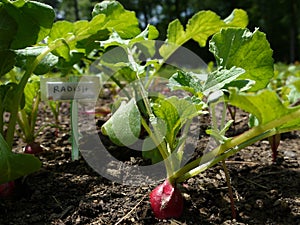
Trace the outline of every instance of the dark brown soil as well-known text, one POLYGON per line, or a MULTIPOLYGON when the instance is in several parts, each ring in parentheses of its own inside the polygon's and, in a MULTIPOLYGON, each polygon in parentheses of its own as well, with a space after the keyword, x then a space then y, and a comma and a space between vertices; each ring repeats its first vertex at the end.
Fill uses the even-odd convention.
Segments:
MULTIPOLYGON (((39 157, 43 163, 41 170, 18 181, 17 189, 14 196, 8 199, 0 199, 0 225, 8 225, 79 224, 166 224, 174 225, 181 224, 243 224, 296 225, 300 223, 300 133, 296 132, 283 135, 279 150, 279 156, 276 163, 272 163, 271 151, 268 142, 265 140, 243 150, 227 160, 227 165, 230 173, 238 217, 235 221, 231 219, 231 211, 228 191, 222 166, 218 165, 185 182, 183 186, 185 201, 185 208, 181 219, 159 220, 154 217, 150 208, 148 193, 158 184, 144 185, 138 187, 118 184, 102 177, 91 169, 89 165, 82 159, 75 161, 71 161, 71 150, 69 128, 69 110, 67 104, 61 113, 61 129, 56 137, 54 129, 46 129, 38 139, 46 149, 39 157)), ((246 114, 239 114, 235 130, 241 132, 246 126, 246 114)), ((53 121, 52 116, 42 111, 40 123, 49 123, 53 121)), ((22 142, 17 140, 14 150, 21 150, 22 142)), ((134 163, 138 158, 130 157, 128 163, 134 163)))

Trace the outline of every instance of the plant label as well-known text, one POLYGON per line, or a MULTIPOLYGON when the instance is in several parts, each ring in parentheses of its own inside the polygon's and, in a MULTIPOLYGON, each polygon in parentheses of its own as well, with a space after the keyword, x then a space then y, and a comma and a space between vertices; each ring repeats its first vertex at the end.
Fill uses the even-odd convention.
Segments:
POLYGON ((61 78, 57 79, 49 78, 50 79, 44 78, 42 83, 41 81, 42 100, 68 100, 91 99, 96 99, 98 96, 100 88, 100 82, 98 76, 84 76, 77 82, 73 81, 76 79, 70 79, 70 81, 61 79, 61 78))

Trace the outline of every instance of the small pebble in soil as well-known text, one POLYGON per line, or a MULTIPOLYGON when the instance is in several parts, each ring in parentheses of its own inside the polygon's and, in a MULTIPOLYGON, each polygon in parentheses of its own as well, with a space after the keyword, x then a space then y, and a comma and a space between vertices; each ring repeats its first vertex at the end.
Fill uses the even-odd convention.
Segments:
POLYGON ((257 199, 255 203, 254 208, 261 208, 259 209, 263 208, 264 204, 263 200, 261 199, 257 199))

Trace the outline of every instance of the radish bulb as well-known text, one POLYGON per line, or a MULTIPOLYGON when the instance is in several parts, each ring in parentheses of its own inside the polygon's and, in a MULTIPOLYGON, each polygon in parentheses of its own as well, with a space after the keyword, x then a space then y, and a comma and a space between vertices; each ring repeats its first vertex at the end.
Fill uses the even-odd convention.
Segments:
POLYGON ((15 185, 14 181, 11 181, 6 183, 0 184, 0 198, 5 198, 10 197, 13 193, 15 186, 15 185))
POLYGON ((155 217, 159 219, 176 218, 180 217, 182 213, 183 209, 183 198, 181 193, 179 189, 175 187, 167 180, 166 180, 161 184, 151 191, 150 195, 150 199, 151 207, 154 213, 155 217))
POLYGON ((24 153, 29 154, 35 154, 33 155, 41 153, 43 150, 43 148, 39 145, 41 144, 34 142, 30 142, 32 143, 29 143, 25 146, 24 153))

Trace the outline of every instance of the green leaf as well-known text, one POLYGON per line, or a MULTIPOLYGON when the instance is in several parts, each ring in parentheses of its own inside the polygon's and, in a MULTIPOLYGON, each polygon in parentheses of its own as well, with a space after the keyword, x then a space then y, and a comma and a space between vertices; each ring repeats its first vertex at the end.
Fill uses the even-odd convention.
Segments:
POLYGON ((118 32, 114 31, 113 31, 108 40, 102 41, 100 41, 100 46, 106 48, 113 46, 118 46, 129 47, 135 44, 136 44, 143 48, 142 52, 145 53, 145 52, 149 52, 149 57, 154 55, 156 50, 155 42, 153 41, 148 41, 154 38, 158 37, 158 33, 157 29, 153 26, 152 25, 148 25, 145 29, 145 30, 140 33, 136 36, 130 39, 125 39, 120 36, 118 32))
POLYGON ((243 74, 246 71, 240 68, 232 67, 232 68, 228 70, 226 69, 222 69, 222 68, 213 72, 208 75, 208 77, 203 86, 203 92, 206 96, 207 95, 212 92, 214 92, 220 90, 227 84, 233 81, 243 74))
POLYGON ((33 155, 29 154, 17 154, 12 152, 1 134, 0 135, 0 175, 1 173, 0 180, 0 184, 8 182, 29 174, 39 170, 41 166, 41 164, 40 160, 33 155))
POLYGON ((124 7, 117 1, 103 1, 101 2, 96 4, 94 8, 92 13, 93 17, 103 14, 106 16, 105 25, 103 28, 107 28, 115 30, 122 38, 131 38, 139 34, 140 32, 138 19, 136 17, 135 12, 129 11, 124 9, 124 7))
MULTIPOLYGON (((17 56, 16 59, 17 61, 16 66, 20 67, 25 70, 31 67, 32 63, 38 55, 39 55, 44 52, 47 48, 46 46, 36 46, 32 47, 28 47, 24 49, 16 50, 15 52, 17 56)), ((55 66, 58 62, 58 57, 56 56, 51 53, 49 53, 41 60, 33 72, 38 75, 44 74, 50 71, 51 68, 55 66)))
POLYGON ((180 43, 184 43, 186 38, 185 35, 184 27, 183 26, 179 20, 180 19, 177 19, 169 23, 167 31, 167 41, 168 43, 172 43, 180 45, 180 43))
MULTIPOLYGON (((66 21, 59 21, 54 24, 49 36, 48 43, 49 46, 54 49, 53 53, 58 56, 63 57, 66 62, 70 61, 70 51, 88 54, 95 49, 99 49, 100 45, 96 42, 107 40, 111 34, 112 39, 126 39, 134 37, 140 33, 139 24, 134 12, 125 10, 121 4, 115 1, 103 1, 95 5, 93 12, 93 17, 91 21, 78 21, 74 23, 66 21)), ((151 28, 151 35, 154 34, 153 28, 151 28)))
POLYGON ((256 30, 252 33, 248 29, 234 28, 228 28, 222 30, 218 33, 214 35, 210 42, 210 50, 215 56, 218 66, 222 66, 226 69, 230 69, 234 66, 239 67, 247 71, 237 79, 244 80, 252 80, 256 82, 249 91, 255 91, 263 88, 267 85, 274 74, 273 64, 272 51, 264 33, 256 30))
POLYGON ((50 43, 58 39, 68 39, 73 32, 74 34, 74 24, 68 21, 58 21, 54 23, 52 28, 50 34, 49 33, 48 43, 50 43))
POLYGON ((136 79, 136 75, 135 71, 134 71, 129 67, 124 67, 118 70, 117 71, 113 76, 117 79, 120 80, 124 80, 130 83, 130 82, 134 82, 136 79))
POLYGON ((199 43, 200 46, 205 46, 208 38, 209 37, 220 30, 221 28, 230 27, 246 27, 248 23, 247 15, 245 11, 238 9, 240 10, 234 10, 229 17, 223 20, 215 13, 209 10, 205 11, 201 11, 195 14, 188 22, 186 28, 186 32, 178 19, 170 23, 167 32, 167 42, 175 44, 180 46, 184 43, 191 39, 192 39, 199 43))
POLYGON ((169 86, 171 90, 184 90, 189 92, 194 95, 201 95, 203 88, 201 84, 203 81, 202 79, 198 77, 196 73, 190 72, 178 71, 169 79, 168 88, 169 86))
MULTIPOLYGON (((99 47, 99 45, 95 43, 96 40, 100 40, 108 38, 109 34, 107 30, 103 28, 104 24, 105 16, 98 16, 89 22, 87 21, 78 21, 74 23, 67 21, 57 21, 53 26, 51 31, 49 35, 48 42, 49 47, 53 49, 53 54, 63 58, 66 62, 75 61, 71 57, 71 51, 85 54, 90 52, 94 49, 99 47)), ((73 63, 77 63, 81 58, 79 60, 73 63)))
POLYGON ((4 75, 5 74, 11 70, 14 66, 16 62, 16 58, 15 60, 16 55, 13 51, 9 50, 0 50, 0 76, 4 75))
POLYGON ((244 10, 240 9, 234 9, 232 13, 226 18, 223 21, 230 26, 235 27, 246 27, 248 24, 248 18, 247 14, 244 10))
POLYGON ((110 70, 107 72, 112 72, 111 75, 112 75, 119 70, 125 67, 130 66, 127 49, 121 46, 112 49, 106 52, 101 58, 98 66, 100 67, 103 66, 105 68, 101 68, 104 72, 106 68, 108 70, 110 70))
POLYGON ((150 159, 152 164, 154 164, 159 162, 163 160, 163 157, 161 155, 159 150, 156 145, 150 137, 149 137, 144 140, 142 148, 142 154, 143 158, 148 159, 150 159))
POLYGON ((117 1, 113 1, 115 0, 111 1, 102 1, 102 2, 95 5, 93 9, 92 14, 93 17, 100 14, 110 15, 112 17, 117 17, 125 11, 122 5, 117 1))
MULTIPOLYGON (((55 48, 52 52, 54 55, 59 56, 63 58, 67 61, 71 60, 70 59, 70 48, 68 44, 65 39, 61 38, 57 39, 51 44, 58 46, 60 46, 59 48, 55 48)), ((70 35, 71 37, 71 34, 70 35)))
POLYGON ((201 47, 205 46, 208 38, 214 34, 218 32, 223 28, 230 27, 246 27, 248 23, 248 19, 247 15, 245 11, 239 9, 235 9, 228 18, 223 20, 215 13, 209 10, 205 11, 201 11, 195 14, 188 22, 185 31, 183 26, 178 19, 175 20, 170 23, 167 30, 167 37, 166 44, 162 45, 160 49, 160 53, 165 59, 172 55, 177 48, 192 39, 197 42, 198 42, 201 47))
POLYGON ((164 99, 158 99, 152 106, 154 114, 162 121, 164 121, 165 125, 167 129, 166 134, 166 138, 167 142, 173 150, 176 148, 176 137, 179 131, 186 122, 188 120, 200 114, 203 107, 203 103, 198 104, 194 104, 191 102, 184 99, 180 99, 176 96, 174 96, 164 99))
POLYGON ((18 26, 16 22, 8 13, 5 9, 3 3, 0 3, 0 22, 1 20, 0 27, 0 50, 5 49, 9 49, 12 42, 16 33, 17 33, 17 26, 18 26))
POLYGON ((138 108, 134 99, 132 99, 127 103, 123 102, 116 112, 112 116, 101 128, 102 134, 108 135, 111 140, 116 144, 122 146, 128 146, 134 143, 138 140, 140 134, 141 128, 141 117, 138 108))
POLYGON ((247 94, 245 93, 239 93, 234 89, 230 91, 230 96, 229 100, 230 104, 234 105, 254 115, 258 120, 260 124, 264 124, 277 118, 288 113, 289 109, 284 106, 276 94, 276 93, 270 90, 264 90, 256 94, 256 93, 247 94))
POLYGON ((5 90, 3 102, 2 103, 4 108, 2 108, 8 112, 14 111, 12 110, 17 107, 19 108, 20 107, 21 109, 24 108, 25 104, 25 97, 26 96, 22 95, 21 104, 20 106, 16 105, 15 101, 14 100, 14 96, 16 95, 18 88, 18 84, 16 83, 11 82, 0 86, 3 92, 3 90, 5 90))
POLYGON ((200 46, 205 46, 207 41, 208 37, 217 32, 223 27, 225 27, 226 24, 220 18, 217 14, 211 11, 201 11, 193 16, 188 22, 187 26, 186 27, 186 36, 190 37, 194 40, 199 43, 200 46))
MULTIPOLYGON (((95 16, 94 16, 90 22, 89 21, 88 27, 80 34, 82 35, 86 33, 91 34, 96 34, 99 30, 103 30, 108 28, 105 26, 107 18, 105 14, 100 14, 95 16)), ((108 32, 111 33, 111 30, 108 32)), ((79 22, 74 23, 76 24, 79 22)), ((79 27, 80 29, 80 26, 79 27)))
POLYGON ((213 72, 208 74, 208 76, 205 81, 204 78, 201 74, 197 74, 190 72, 184 72, 180 71, 174 74, 169 80, 168 86, 173 90, 184 90, 189 92, 196 96, 201 97, 203 94, 207 96, 212 92, 218 91, 222 89, 231 82, 233 81, 246 71, 240 68, 233 67, 229 70, 220 68, 213 72))
POLYGON ((248 123, 249 127, 251 128, 255 126, 258 126, 259 124, 259 122, 255 116, 251 114, 249 114, 249 118, 248 123))
POLYGON ((61 72, 62 70, 62 75, 66 74, 71 70, 73 69, 74 64, 78 63, 84 56, 84 53, 80 52, 78 52, 73 50, 69 52, 69 56, 67 61, 65 58, 60 57, 58 62, 56 66, 61 72))
POLYGON ((298 79, 294 81, 293 84, 298 92, 300 93, 300 79, 298 79))
MULTIPOLYGON (((198 99, 196 100, 191 98, 189 99, 180 99, 175 96, 168 98, 158 98, 152 106, 153 112, 156 117, 150 119, 150 123, 153 128, 158 139, 159 145, 168 145, 163 148, 168 149, 167 156, 172 154, 173 160, 172 158, 172 163, 178 170, 181 159, 182 153, 179 149, 180 144, 181 145, 183 140, 178 135, 180 130, 187 122, 189 120, 202 113, 203 113, 204 103, 198 99), (176 152, 174 151, 179 150, 176 152)), ((143 149, 142 153, 144 158, 151 159, 153 165, 154 164, 164 160, 158 148, 157 144, 155 144, 151 138, 146 138, 143 144, 143 149)))
MULTIPOLYGON (((295 111, 300 110, 300 106, 296 107, 288 107, 282 102, 278 96, 274 91, 265 89, 256 93, 241 93, 234 89, 230 90, 229 102, 230 104, 238 107, 252 114, 257 119, 259 124, 263 125, 267 123, 281 118, 282 117, 287 116, 295 111)), ((292 118, 285 123, 285 124, 281 126, 276 128, 277 130, 296 129, 300 129, 300 118, 292 118)))
POLYGON ((248 91, 255 83, 255 81, 251 80, 234 80, 229 83, 224 85, 223 89, 224 89, 228 90, 230 87, 234 87, 240 90, 241 91, 248 91))
MULTIPOLYGON (((284 100, 285 100, 287 105, 297 105, 299 104, 300 96, 300 79, 298 78, 296 78, 291 75, 292 76, 289 76, 288 80, 291 80, 285 85, 280 84, 279 88, 277 85, 274 87, 271 86, 273 85, 269 85, 274 89, 272 90, 279 90, 279 96, 284 100)), ((283 81, 286 79, 282 79, 283 81)))
POLYGON ((72 50, 76 49, 76 40, 82 38, 79 36, 75 36, 76 31, 74 29, 74 23, 73 23, 66 21, 59 21, 55 23, 54 23, 53 27, 49 35, 48 42, 49 47, 55 50, 52 52, 57 56, 63 57, 64 59, 69 60, 69 51, 72 50))
POLYGON ((49 33, 53 23, 55 16, 54 10, 49 6, 45 4, 33 1, 18 0, 13 2, 8 1, 3 3, 1 13, 2 15, 6 13, 10 16, 5 22, 13 25, 12 18, 17 26, 17 30, 15 31, 16 26, 13 26, 9 31, 10 36, 7 37, 6 42, 8 42, 11 40, 10 48, 14 49, 18 49, 30 46, 44 39, 49 33))
POLYGON ((149 40, 153 40, 159 37, 159 32, 156 27, 152 25, 148 25, 144 32, 142 32, 142 34, 145 33, 144 35, 146 38, 147 36, 149 40), (146 30, 146 34, 145 32, 146 30))
POLYGON ((100 46, 106 48, 113 46, 128 46, 130 42, 130 40, 128 39, 122 39, 118 33, 114 31, 110 36, 108 40, 102 41, 100 42, 100 46))
POLYGON ((97 42, 105 40, 109 37, 110 33, 111 32, 107 29, 103 29, 105 30, 101 30, 95 31, 97 32, 93 34, 88 36, 88 37, 81 40, 77 41, 76 47, 80 49, 85 49, 86 53, 87 54, 88 54, 94 50, 99 48, 99 43, 97 42))

